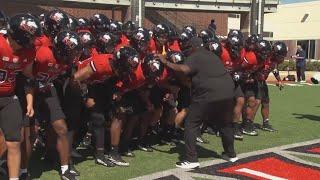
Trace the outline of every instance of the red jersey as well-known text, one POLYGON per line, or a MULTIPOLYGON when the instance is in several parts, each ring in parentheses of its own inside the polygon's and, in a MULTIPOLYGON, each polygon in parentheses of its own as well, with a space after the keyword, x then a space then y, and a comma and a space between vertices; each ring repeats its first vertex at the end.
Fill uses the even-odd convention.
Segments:
POLYGON ((256 71, 259 67, 259 64, 255 54, 253 51, 246 51, 245 54, 244 58, 242 60, 241 66, 247 71, 252 72, 256 71))
POLYGON ((269 75, 276 67, 277 63, 274 62, 273 63, 269 57, 263 64, 257 72, 256 75, 256 79, 260 81, 264 81, 267 80, 267 79, 269 75))
POLYGON ((241 64, 243 57, 244 59, 245 54, 245 50, 243 48, 240 53, 240 58, 238 59, 232 59, 230 55, 228 50, 223 45, 222 47, 222 54, 221 52, 220 58, 222 61, 224 65, 226 70, 229 72, 235 72, 241 70, 241 64))
POLYGON ((120 40, 121 38, 121 44, 124 46, 130 46, 130 40, 123 34, 122 33, 120 40))
POLYGON ((39 37, 36 37, 34 44, 36 48, 38 48, 42 46, 51 47, 52 47, 52 43, 50 39, 50 38, 45 35, 43 35, 39 37))
POLYGON ((95 73, 89 78, 87 82, 90 84, 100 83, 107 79, 108 78, 113 75, 112 69, 110 63, 109 63, 112 58, 113 60, 113 55, 109 54, 100 54, 93 56, 81 62, 78 62, 78 69, 81 69, 89 65, 95 73))
POLYGON ((176 40, 172 41, 174 42, 168 43, 168 50, 169 48, 172 52, 173 51, 181 52, 180 46, 178 41, 176 40))
POLYGON ((15 89, 15 85, 16 75, 19 71, 22 71, 25 66, 32 60, 33 60, 34 55, 34 51, 23 49, 19 50, 15 53, 4 37, 0 35, 0 97, 4 96, 8 96, 13 94, 15 89))
POLYGON ((161 54, 165 53, 169 51, 174 51, 181 52, 181 51, 178 41, 170 42, 169 44, 169 42, 163 47, 158 47, 157 48, 156 43, 154 39, 151 39, 149 45, 149 47, 152 53, 156 53, 161 54))
POLYGON ((146 83, 146 79, 143 73, 141 64, 139 64, 139 65, 135 71, 131 74, 121 80, 117 82, 116 86, 119 91, 124 94, 125 93, 132 90, 136 89, 142 86, 146 83))
POLYGON ((40 83, 40 88, 45 87, 54 81, 59 75, 65 74, 67 70, 69 67, 68 65, 60 64, 55 58, 52 51, 49 47, 43 46, 42 46, 37 50, 36 54, 35 63, 34 61, 33 71, 34 75, 36 78, 41 84, 40 83))

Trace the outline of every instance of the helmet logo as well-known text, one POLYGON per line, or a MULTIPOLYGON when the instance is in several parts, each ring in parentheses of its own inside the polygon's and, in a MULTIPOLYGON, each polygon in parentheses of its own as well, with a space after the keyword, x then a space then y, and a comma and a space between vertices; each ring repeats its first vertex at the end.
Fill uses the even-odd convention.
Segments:
POLYGON ((142 32, 138 32, 135 36, 135 39, 140 40, 142 40, 144 38, 144 34, 142 32))
POLYGON ((278 50, 281 50, 281 45, 278 45, 276 46, 278 50))
POLYGON ((160 70, 160 63, 158 61, 154 60, 153 59, 150 63, 150 68, 152 72, 156 72, 156 71, 160 70))
POLYGON ((67 36, 62 40, 64 44, 68 46, 70 49, 74 49, 78 44, 78 43, 77 39, 76 39, 72 37, 67 36))
POLYGON ((36 23, 33 21, 23 20, 20 24, 20 29, 21 29, 28 32, 33 35, 34 35, 38 27, 36 23))
POLYGON ((64 17, 62 13, 58 12, 55 13, 50 16, 50 19, 54 20, 54 21, 58 22, 62 21, 60 20, 64 18, 62 17, 64 17))
POLYGON ((86 43, 91 40, 91 38, 89 34, 84 34, 81 39, 83 43, 86 43))
POLYGON ((185 29, 191 32, 193 31, 191 27, 190 28, 189 26, 185 29))
POLYGON ((100 38, 103 42, 108 43, 111 39, 110 35, 104 34, 106 35, 104 35, 100 38))
POLYGON ((156 27, 163 30, 165 28, 160 24, 159 23, 156 27))
POLYGON ((81 23, 85 24, 86 23, 84 19, 80 18, 78 21, 81 23))

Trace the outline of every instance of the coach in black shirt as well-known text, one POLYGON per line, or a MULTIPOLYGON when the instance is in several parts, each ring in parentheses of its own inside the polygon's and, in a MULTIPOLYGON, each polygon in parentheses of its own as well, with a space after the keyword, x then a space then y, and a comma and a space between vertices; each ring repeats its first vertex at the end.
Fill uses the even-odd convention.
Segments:
POLYGON ((209 117, 209 121, 208 124, 216 124, 220 128, 224 152, 222 155, 223 158, 233 162, 237 160, 237 159, 234 149, 234 144, 232 124, 232 117, 234 105, 234 84, 232 78, 226 71, 220 59, 215 55, 201 46, 201 40, 195 37, 190 39, 189 45, 180 48, 182 48, 187 56, 184 64, 174 64, 168 61, 163 57, 160 58, 163 63, 169 68, 177 72, 181 72, 191 77, 192 79, 192 97, 191 104, 189 108, 190 109, 185 121, 185 136, 186 160, 179 162, 175 166, 182 168, 195 168, 199 167, 196 148, 196 135, 203 120, 209 117))

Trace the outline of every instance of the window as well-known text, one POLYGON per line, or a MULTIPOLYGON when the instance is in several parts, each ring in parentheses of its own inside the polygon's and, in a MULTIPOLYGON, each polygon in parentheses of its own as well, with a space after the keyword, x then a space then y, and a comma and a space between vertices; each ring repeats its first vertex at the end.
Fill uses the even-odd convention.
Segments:
POLYGON ((307 19, 309 15, 310 14, 305 14, 302 19, 301 22, 302 23, 304 23, 307 19))
POLYGON ((301 41, 297 41, 297 45, 301 45, 302 47, 306 52, 306 58, 309 59, 314 59, 315 57, 315 40, 303 40, 301 41))
POLYGON ((230 18, 235 18, 239 19, 240 18, 240 14, 231 13, 227 16, 230 18))

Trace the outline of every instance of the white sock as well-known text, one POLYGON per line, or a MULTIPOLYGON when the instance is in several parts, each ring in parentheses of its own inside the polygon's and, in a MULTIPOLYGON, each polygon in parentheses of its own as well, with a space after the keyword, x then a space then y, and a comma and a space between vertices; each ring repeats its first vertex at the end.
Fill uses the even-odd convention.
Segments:
POLYGON ((9 180, 19 180, 19 178, 9 178, 9 180))
POLYGON ((21 175, 28 172, 27 169, 27 168, 23 169, 20 169, 20 175, 21 175))
POLYGON ((68 170, 68 165, 62 165, 61 168, 62 175, 63 174, 68 170))

